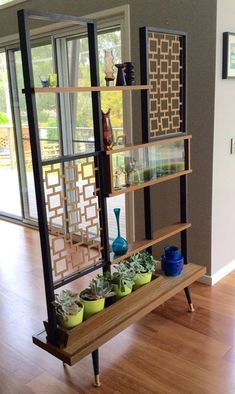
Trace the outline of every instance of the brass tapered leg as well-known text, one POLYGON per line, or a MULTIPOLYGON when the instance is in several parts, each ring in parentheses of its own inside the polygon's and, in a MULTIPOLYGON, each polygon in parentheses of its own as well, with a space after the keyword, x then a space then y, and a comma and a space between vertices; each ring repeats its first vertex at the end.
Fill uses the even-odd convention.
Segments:
POLYGON ((99 353, 97 348, 96 350, 92 352, 92 359, 93 363, 94 375, 95 380, 94 385, 96 387, 100 387, 101 385, 99 375, 99 353))
POLYGON ((195 310, 193 303, 190 303, 189 306, 189 310, 192 314, 195 310))
POLYGON ((193 304, 191 298, 189 287, 187 287, 184 289, 186 297, 188 302, 189 308, 189 312, 191 312, 191 313, 195 311, 194 305, 193 304))
POLYGON ((95 374, 95 379, 94 386, 96 387, 100 387, 101 385, 99 375, 98 373, 96 376, 95 374))

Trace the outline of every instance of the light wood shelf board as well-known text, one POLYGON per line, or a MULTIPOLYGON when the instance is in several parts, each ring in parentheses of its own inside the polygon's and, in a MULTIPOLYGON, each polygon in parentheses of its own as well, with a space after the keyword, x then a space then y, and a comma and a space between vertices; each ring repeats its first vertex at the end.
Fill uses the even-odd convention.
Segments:
POLYGON ((145 187, 160 183, 164 182, 180 177, 180 176, 192 173, 192 171, 191 169, 187 169, 189 170, 180 171, 173 174, 165 175, 161 177, 136 185, 133 185, 129 187, 121 189, 122 190, 115 191, 112 193, 107 193, 107 196, 110 197, 116 196, 125 193, 127 193, 142 189, 145 187))
POLYGON ((146 143, 142 144, 131 145, 127 145, 120 147, 115 147, 114 145, 113 149, 109 150, 106 151, 106 155, 110 155, 124 152, 125 151, 133 150, 143 148, 164 144, 168 144, 180 141, 181 140, 188 140, 192 139, 192 135, 180 135, 176 137, 169 137, 164 140, 161 140, 161 139, 146 143))
MULTIPOLYGON (((74 87, 57 87, 53 88, 47 87, 44 88, 40 87, 36 88, 32 88, 31 92, 36 93, 76 93, 83 92, 114 91, 132 91, 143 90, 147 90, 151 87, 148 85, 128 85, 124 86, 96 86, 74 87)), ((25 89, 21 92, 25 93, 25 89)))
POLYGON ((129 246, 127 253, 124 255, 116 257, 113 258, 112 263, 113 264, 115 264, 128 258, 135 253, 137 253, 162 241, 183 231, 191 227, 191 223, 174 223, 173 225, 167 226, 155 231, 152 240, 144 239, 130 243, 129 246))
POLYGON ((103 311, 84 322, 80 325, 72 329, 67 332, 71 339, 68 346, 62 349, 48 343, 47 342, 45 331, 33 337, 33 342, 37 345, 70 365, 72 365, 101 346, 114 336, 150 312, 188 286, 205 274, 207 268, 194 264, 190 263, 185 265, 181 275, 177 277, 169 277, 160 275, 150 283, 133 292, 130 296, 125 297, 103 311))

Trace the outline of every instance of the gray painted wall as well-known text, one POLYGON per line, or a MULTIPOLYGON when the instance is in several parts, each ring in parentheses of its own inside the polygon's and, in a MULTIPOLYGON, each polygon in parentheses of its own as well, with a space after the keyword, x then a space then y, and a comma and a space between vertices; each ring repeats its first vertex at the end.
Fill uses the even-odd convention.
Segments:
MULTIPOLYGON (((142 26, 150 26, 180 30, 188 33, 188 131, 193 135, 192 148, 192 159, 193 173, 189 178, 189 216, 193 226, 189 233, 189 253, 191 261, 206 265, 211 273, 211 217, 212 195, 212 164, 213 142, 214 102, 215 57, 216 11, 216 0, 129 0, 131 20, 131 32, 132 58, 136 63, 137 71, 139 67, 139 46, 138 29, 142 26)), ((64 1, 52 0, 30 0, 17 7, 13 7, 9 10, 0 11, 0 36, 12 34, 17 32, 16 10, 23 7, 37 10, 57 12, 78 15, 83 15, 125 4, 124 0, 68 0, 64 1)), ((178 219, 178 206, 174 202, 177 197, 178 190, 175 181, 170 184, 163 184, 154 190, 153 202, 157 227, 163 223, 178 219)), ((135 141, 140 141, 140 119, 134 118, 134 125, 135 141)), ((137 213, 142 205, 141 192, 137 192, 136 197, 136 207, 137 213)), ((143 227, 143 221, 138 218, 136 225, 137 237, 141 234, 143 227)), ((139 104, 134 98, 134 108, 139 104)))
POLYGON ((230 139, 235 137, 235 124, 234 120, 235 116, 234 108, 235 96, 235 79, 230 79, 222 80, 221 74, 222 72, 222 33, 227 31, 230 32, 235 32, 234 16, 235 12, 235 4, 234 0, 218 0, 217 9, 217 52, 216 56, 215 105, 214 153, 213 168, 213 195, 212 236, 212 272, 215 273, 225 265, 235 260, 235 211, 234 207, 235 185, 235 155, 230 155, 230 139))

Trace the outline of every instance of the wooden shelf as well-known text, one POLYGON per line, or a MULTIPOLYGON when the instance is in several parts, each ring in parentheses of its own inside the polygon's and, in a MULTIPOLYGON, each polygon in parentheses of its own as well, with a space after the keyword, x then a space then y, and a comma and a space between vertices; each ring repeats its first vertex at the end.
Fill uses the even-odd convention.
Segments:
POLYGON ((191 223, 176 223, 169 226, 160 229, 154 232, 154 234, 153 239, 149 240, 147 239, 143 239, 129 244, 128 252, 124 255, 116 257, 113 257, 112 264, 115 264, 128 258, 135 253, 137 253, 160 242, 185 230, 191 227, 191 223))
POLYGON ((133 323, 137 321, 147 314, 194 282, 206 273, 206 268, 198 265, 189 263, 185 265, 181 275, 177 277, 168 277, 161 274, 150 283, 138 289, 128 296, 118 301, 103 311, 95 315, 78 326, 70 330, 59 329, 61 338, 64 337, 65 342, 63 348, 60 348, 47 342, 45 331, 33 337, 33 342, 37 345, 69 365, 73 365, 78 361, 95 350, 133 323))
POLYGON ((113 149, 109 150, 106 151, 106 155, 110 155, 124 152, 142 148, 145 148, 158 145, 167 144, 177 142, 184 140, 190 140, 192 139, 192 135, 183 135, 179 134, 179 136, 170 137, 169 135, 165 140, 161 139, 146 143, 139 144, 133 145, 135 144, 120 146, 114 146, 113 149))
MULTIPOLYGON (((77 87, 59 87, 51 88, 47 87, 43 88, 33 88, 31 89, 31 93, 70 93, 87 92, 108 91, 131 91, 142 90, 146 90, 151 89, 149 85, 128 85, 124 86, 99 86, 77 87)), ((23 89, 22 92, 25 93, 25 89, 23 89)))
POLYGON ((188 170, 181 171, 171 174, 162 176, 146 182, 135 185, 131 185, 130 187, 126 187, 120 190, 115 191, 111 193, 110 193, 105 194, 109 197, 117 196, 118 195, 131 192, 142 189, 145 187, 164 182, 180 177, 180 176, 192 173, 192 170, 190 169, 188 170))

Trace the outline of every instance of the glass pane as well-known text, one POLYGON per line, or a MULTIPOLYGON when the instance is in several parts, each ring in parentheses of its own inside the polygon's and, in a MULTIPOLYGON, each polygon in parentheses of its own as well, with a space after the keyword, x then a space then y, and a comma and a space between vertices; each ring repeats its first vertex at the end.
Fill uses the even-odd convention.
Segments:
MULTIPOLYGON (((37 112, 39 129, 41 153, 43 159, 48 159, 59 156, 60 151, 57 108, 55 94, 49 95, 36 95, 37 105, 37 112)), ((21 57, 20 51, 15 51, 15 60, 18 92, 20 105, 20 112, 22 136, 27 184, 27 189, 29 208, 29 218, 37 219, 37 214, 34 184, 29 134, 26 105, 24 94, 21 93, 24 86, 23 79, 23 75, 21 57)), ((35 86, 41 86, 41 77, 45 75, 47 76, 53 72, 52 45, 50 44, 32 48, 32 54, 34 78, 35 86)))
MULTIPOLYGON (((90 152, 94 151, 94 132, 92 116, 92 105, 90 93, 80 93, 71 95, 71 106, 73 130, 73 146, 74 152, 90 152)), ((90 86, 90 80, 88 42, 87 37, 73 39, 69 39, 67 43, 69 66, 69 82, 71 86, 90 86)), ((110 119, 112 127, 115 144, 119 144, 123 139, 123 105, 122 92, 101 92, 101 106, 103 111, 107 112, 110 107, 110 119)), ((104 60, 105 50, 112 49, 113 61, 115 64, 121 62, 121 33, 120 28, 112 31, 106 31, 98 34, 99 73, 101 86, 106 84, 104 69, 104 60)), ((117 207, 121 208, 120 219, 121 236, 126 237, 126 219, 125 195, 119 196, 107 199, 107 204, 109 223, 109 235, 111 242, 117 235, 116 224, 113 209, 117 207)), ((116 77, 116 71, 114 66, 114 74, 116 77)))
MULTIPOLYGON (((73 138, 74 152, 90 152, 94 150, 94 135, 92 115, 92 102, 90 93, 80 93, 71 95, 72 124, 74 125, 73 138)), ((72 86, 90 86, 90 66, 87 36, 82 38, 70 39, 67 42, 69 66, 69 84, 72 86)), ((102 109, 105 113, 111 107, 111 122, 114 136, 114 140, 117 145, 122 138, 117 138, 123 135, 122 92, 102 92, 101 97, 101 103, 102 109)), ((105 86, 104 59, 104 51, 108 48, 112 48, 114 60, 115 63, 121 63, 121 33, 119 29, 114 31, 98 33, 99 72, 100 76, 100 84, 105 86)))
POLYGON ((142 147, 130 150, 114 153, 111 154, 112 171, 111 178, 113 191, 120 191, 129 187, 138 185, 142 183, 151 181, 161 177, 176 173, 185 170, 184 140, 166 143, 158 143, 146 147, 142 147))
POLYGON ((0 53, 0 106, 1 110, 0 115, 0 182, 1 186, 0 201, 0 211, 10 215, 22 216, 19 184, 17 164, 15 144, 12 120, 11 106, 10 101, 8 83, 7 70, 6 57, 5 53, 0 53))

